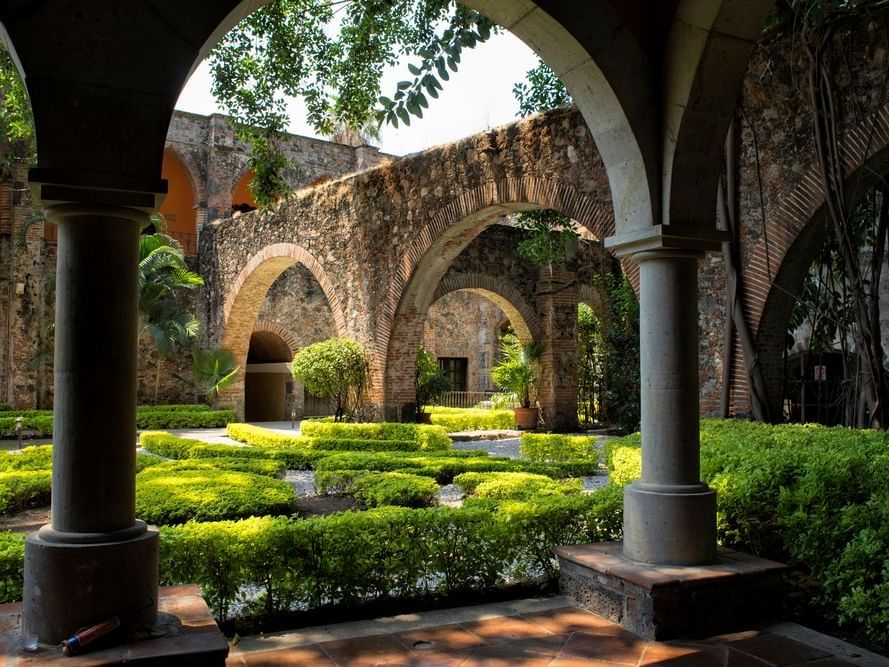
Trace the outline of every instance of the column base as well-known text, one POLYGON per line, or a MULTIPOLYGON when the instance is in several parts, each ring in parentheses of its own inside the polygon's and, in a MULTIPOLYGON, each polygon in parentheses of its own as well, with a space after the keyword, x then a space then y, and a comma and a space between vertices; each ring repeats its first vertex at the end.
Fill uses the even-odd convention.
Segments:
POLYGON ((27 535, 25 547, 23 610, 23 629, 26 636, 36 635, 40 643, 57 644, 80 628, 117 616, 124 622, 152 625, 156 622, 158 605, 158 554, 159 534, 138 522, 142 530, 133 530, 138 534, 119 541, 98 541, 94 538, 87 543, 53 540, 59 533, 47 530, 48 540, 38 532, 27 535))
POLYGON ((702 566, 661 566, 637 563, 623 556, 619 542, 560 547, 556 549, 560 567, 560 589, 574 598, 578 605, 607 619, 646 639, 657 640, 703 636, 742 629, 774 619, 781 613, 784 596, 783 574, 787 569, 785 565, 722 547, 714 564, 702 566))
POLYGON ((639 480, 624 488, 624 539, 623 554, 629 559, 640 563, 686 565, 701 565, 713 563, 716 559, 716 493, 704 484, 689 486, 666 486, 646 484, 639 480))

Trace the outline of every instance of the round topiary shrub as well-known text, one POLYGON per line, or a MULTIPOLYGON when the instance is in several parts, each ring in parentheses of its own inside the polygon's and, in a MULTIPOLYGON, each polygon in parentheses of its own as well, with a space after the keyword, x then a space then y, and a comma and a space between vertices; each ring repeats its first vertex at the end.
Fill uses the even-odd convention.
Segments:
POLYGON ((435 496, 439 490, 439 485, 433 480, 427 477, 395 472, 365 473, 354 480, 351 491, 355 497, 369 507, 375 507, 389 505, 418 508, 429 506, 433 503, 435 496))
POLYGON ((266 476, 229 470, 207 469, 178 469, 159 464, 147 468, 136 476, 136 512, 138 517, 150 523, 162 525, 182 523, 189 520, 210 521, 290 513, 294 499, 293 489, 288 483, 266 476))

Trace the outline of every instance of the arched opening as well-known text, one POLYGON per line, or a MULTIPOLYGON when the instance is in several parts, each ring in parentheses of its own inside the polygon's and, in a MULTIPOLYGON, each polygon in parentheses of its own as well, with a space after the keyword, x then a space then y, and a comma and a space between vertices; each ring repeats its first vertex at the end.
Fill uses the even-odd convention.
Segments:
POLYGON ((250 188, 250 184, 255 176, 254 170, 246 169, 236 184, 232 194, 232 212, 246 213, 256 209, 257 206, 250 188))
POLYGON ((253 331, 250 338, 245 371, 245 420, 250 421, 281 421, 287 418, 287 398, 293 394, 293 384, 289 369, 289 363, 293 355, 289 346, 280 335, 268 330, 253 331))
POLYGON ((166 222, 166 232, 180 243, 186 255, 195 255, 197 251, 195 197, 188 171, 178 157, 171 150, 165 150, 162 165, 162 177, 168 182, 168 192, 163 201, 160 211, 166 222))

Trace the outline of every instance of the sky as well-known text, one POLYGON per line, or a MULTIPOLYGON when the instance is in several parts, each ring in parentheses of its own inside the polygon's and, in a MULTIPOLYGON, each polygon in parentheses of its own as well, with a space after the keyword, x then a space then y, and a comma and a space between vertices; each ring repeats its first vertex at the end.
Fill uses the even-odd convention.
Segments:
MULTIPOLYGON (((424 111, 424 119, 411 118, 410 127, 383 126, 381 136, 381 152, 403 155, 453 141, 472 134, 515 121, 518 105, 512 93, 513 84, 525 78, 526 72, 537 65, 537 57, 528 47, 509 32, 505 31, 473 49, 464 52, 459 71, 446 81, 438 99, 429 99, 430 107, 424 111)), ((205 61, 197 69, 183 90, 176 105, 177 109, 206 115, 223 112, 215 103, 210 93, 210 71, 205 61)), ((298 101, 290 105, 290 133, 317 137, 305 121, 305 110, 298 101)), ((401 68, 392 68, 384 74, 382 93, 391 97, 399 80, 414 78, 407 72, 406 65, 401 68)))

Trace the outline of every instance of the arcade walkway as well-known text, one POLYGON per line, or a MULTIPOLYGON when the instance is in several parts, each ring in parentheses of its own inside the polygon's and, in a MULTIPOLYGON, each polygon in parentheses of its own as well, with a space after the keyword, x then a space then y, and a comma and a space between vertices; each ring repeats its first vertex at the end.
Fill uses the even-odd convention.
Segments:
POLYGON ((443 610, 313 628, 244 639, 231 650, 227 663, 228 667, 292 665, 313 666, 354 665, 491 666, 614 667, 618 665, 666 665, 670 667, 794 667, 889 666, 889 660, 794 624, 787 623, 756 630, 698 640, 661 643, 646 641, 595 615, 573 606, 573 599, 565 597, 527 600, 443 610))

